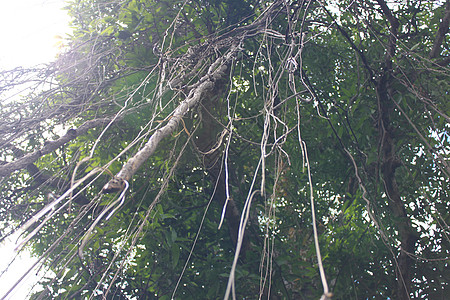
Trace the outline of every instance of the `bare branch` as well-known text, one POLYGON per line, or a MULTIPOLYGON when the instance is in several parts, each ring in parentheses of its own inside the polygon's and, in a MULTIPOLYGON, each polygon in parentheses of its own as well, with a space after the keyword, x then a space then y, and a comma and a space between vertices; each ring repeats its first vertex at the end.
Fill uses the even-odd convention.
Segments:
POLYGON ((5 177, 14 171, 26 168, 29 164, 33 163, 37 160, 42 156, 48 154, 62 146, 72 140, 81 135, 85 134, 88 130, 102 125, 107 123, 111 121, 111 118, 101 118, 88 121, 76 129, 69 129, 65 135, 58 139, 47 143, 42 149, 37 150, 22 157, 12 162, 10 162, 0 166, 0 177, 5 177))

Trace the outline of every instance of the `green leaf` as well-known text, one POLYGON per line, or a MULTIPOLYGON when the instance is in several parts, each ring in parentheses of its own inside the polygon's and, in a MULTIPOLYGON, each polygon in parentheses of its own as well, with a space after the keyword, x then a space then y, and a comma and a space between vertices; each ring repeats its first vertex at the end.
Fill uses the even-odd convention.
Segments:
POLYGON ((180 247, 175 243, 174 243, 171 248, 172 263, 172 267, 174 268, 178 265, 180 254, 180 247))

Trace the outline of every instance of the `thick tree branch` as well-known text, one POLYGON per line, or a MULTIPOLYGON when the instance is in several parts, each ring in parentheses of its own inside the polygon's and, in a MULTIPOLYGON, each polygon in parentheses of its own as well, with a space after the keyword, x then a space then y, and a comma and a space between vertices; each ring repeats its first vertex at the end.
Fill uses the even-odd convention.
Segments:
MULTIPOLYGON (((25 188, 25 190, 34 189, 41 185, 45 185, 55 190, 59 190, 69 188, 71 184, 67 178, 60 178, 52 176, 48 174, 43 173, 35 164, 31 163, 26 166, 27 171, 33 178, 33 185, 25 188)), ((74 198, 74 202, 79 203, 77 204, 83 205, 89 203, 89 202, 84 195, 80 194, 74 198)), ((25 156, 22 150, 12 145, 12 150, 17 156, 21 157, 25 156)))
MULTIPOLYGON (((235 200, 231 197, 227 199, 226 185, 228 184, 225 178, 225 167, 223 164, 222 150, 217 145, 217 137, 224 126, 216 119, 223 115, 221 111, 220 98, 217 97, 211 101, 203 101, 201 106, 201 116, 202 128, 194 140, 195 146, 200 151, 204 165, 208 172, 209 177, 214 188, 214 200, 220 205, 221 209, 226 209, 225 212, 226 223, 228 227, 231 240, 236 247, 237 244, 239 231, 239 227, 241 214, 236 204, 235 200)), ((244 259, 246 251, 249 246, 248 232, 245 232, 240 258, 244 259)), ((218 94, 215 90, 213 94, 218 94)))
POLYGON ((129 159, 116 176, 107 183, 103 188, 103 193, 110 193, 122 190, 125 184, 125 181, 129 181, 131 178, 148 158, 154 153, 161 140, 174 132, 182 118, 187 112, 198 104, 206 94, 212 90, 217 82, 224 77, 228 68, 228 62, 235 53, 235 46, 225 57, 218 58, 210 68, 207 74, 201 78, 198 84, 191 89, 187 98, 176 108, 165 126, 157 130, 150 138, 143 148, 138 151, 131 159, 129 159))
POLYGON ((404 300, 410 299, 411 283, 412 276, 411 269, 413 263, 409 253, 414 253, 417 236, 408 217, 398 186, 395 173, 397 168, 401 165, 396 155, 394 136, 395 136, 394 130, 390 116, 393 110, 392 102, 388 94, 390 75, 389 70, 381 76, 376 87, 379 109, 379 118, 380 146, 382 160, 381 169, 381 176, 388 199, 389 207, 395 217, 395 222, 399 235, 401 249, 397 259, 398 276, 397 281, 397 299, 404 300))
POLYGON ((389 207, 395 217, 395 224, 399 234, 400 250, 397 259, 397 266, 398 270, 397 281, 397 299, 404 300, 409 300, 411 291, 412 279, 412 268, 413 262, 409 254, 415 252, 415 244, 417 240, 417 234, 413 228, 400 193, 395 173, 397 168, 401 165, 396 154, 394 135, 395 137, 395 130, 392 125, 391 116, 394 110, 392 99, 388 96, 391 88, 393 61, 397 45, 397 36, 399 25, 398 19, 394 16, 384 0, 377 0, 390 25, 389 29, 390 33, 384 60, 384 66, 376 85, 376 89, 378 104, 379 120, 380 146, 382 162, 381 167, 381 176, 388 199, 389 207))
POLYGON ((429 55, 429 58, 434 58, 438 57, 441 51, 441 46, 445 36, 449 30, 450 16, 450 0, 447 0, 446 5, 445 13, 443 18, 441 22, 436 36, 434 42, 433 47, 429 55))
POLYGON ((392 69, 392 58, 394 57, 396 48, 398 28, 399 27, 399 23, 396 17, 394 16, 384 0, 377 0, 377 1, 381 8, 384 14, 388 20, 390 25, 390 29, 389 30, 390 32, 388 46, 385 56, 385 71, 388 71, 392 69))
POLYGON ((50 142, 47 142, 42 149, 37 150, 13 161, 0 166, 0 177, 5 177, 17 170, 25 169, 28 165, 33 163, 41 157, 54 151, 65 144, 79 136, 85 134, 89 130, 95 127, 101 126, 111 121, 111 118, 101 118, 88 121, 76 129, 69 129, 65 135, 58 139, 50 142))
POLYGON ((394 16, 384 0, 377 0, 377 2, 380 6, 384 14, 387 18, 391 26, 391 32, 396 34, 397 29, 399 25, 399 23, 396 17, 394 16))
POLYGON ((398 262, 397 295, 398 299, 405 300, 410 299, 409 294, 411 290, 411 266, 412 262, 409 253, 413 253, 416 240, 411 224, 406 212, 403 201, 401 198, 395 174, 396 170, 400 165, 398 158, 396 156, 395 145, 393 137, 395 135, 393 125, 392 127, 390 116, 393 110, 392 103, 388 95, 389 84, 391 71, 390 67, 392 62, 389 58, 391 55, 386 52, 385 70, 379 79, 376 87, 379 109, 379 119, 380 147, 382 160, 381 171, 382 179, 387 196, 389 200, 389 206, 396 219, 396 226, 399 233, 399 238, 401 245, 401 249, 397 261, 398 262))

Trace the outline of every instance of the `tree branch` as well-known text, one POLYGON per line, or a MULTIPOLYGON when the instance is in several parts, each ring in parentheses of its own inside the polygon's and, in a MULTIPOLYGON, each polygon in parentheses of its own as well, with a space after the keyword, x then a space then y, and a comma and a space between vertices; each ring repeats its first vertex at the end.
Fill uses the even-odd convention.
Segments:
POLYGON ((13 161, 0 166, 0 177, 6 177, 16 170, 20 170, 27 167, 28 165, 33 163, 41 157, 54 151, 65 144, 79 136, 85 134, 88 130, 102 125, 112 120, 109 118, 101 118, 88 121, 76 129, 69 129, 65 135, 58 139, 50 142, 47 142, 42 149, 37 150, 13 161))
POLYGON ((398 31, 399 23, 396 17, 394 16, 384 0, 377 0, 377 1, 381 8, 384 15, 385 15, 389 22, 390 26, 389 33, 390 31, 389 39, 388 48, 385 55, 385 71, 389 71, 392 67, 392 59, 394 56, 396 47, 397 39, 397 35, 398 31))
POLYGON ((396 17, 394 16, 384 0, 377 0, 377 2, 380 6, 384 14, 387 18, 390 24, 392 29, 394 29, 391 31, 396 33, 396 31, 399 25, 399 23, 396 17))
POLYGON ((168 120, 167 124, 155 132, 146 143, 143 148, 138 151, 133 157, 129 159, 116 176, 107 183, 103 188, 103 193, 112 193, 124 189, 125 181, 129 181, 131 178, 148 158, 154 153, 161 140, 174 132, 182 118, 190 109, 194 107, 202 100, 205 95, 213 89, 217 81, 223 78, 228 68, 227 63, 235 52, 236 47, 233 47, 225 57, 218 58, 211 66, 207 74, 201 78, 197 85, 196 84, 189 93, 188 97, 175 109, 172 115, 168 120))
POLYGON ((438 57, 441 51, 441 46, 445 36, 449 30, 450 16, 450 0, 447 0, 446 5, 445 14, 439 26, 439 28, 434 42, 433 47, 429 55, 429 58, 434 58, 438 57))
POLYGON ((332 19, 336 27, 342 35, 348 42, 352 48, 353 49, 354 49, 361 59, 364 65, 364 66, 369 74, 369 80, 375 85, 377 84, 374 80, 374 73, 372 69, 369 64, 367 59, 363 52, 357 47, 351 39, 347 32, 339 25, 329 10, 324 6, 322 6, 322 7, 330 18, 332 19))

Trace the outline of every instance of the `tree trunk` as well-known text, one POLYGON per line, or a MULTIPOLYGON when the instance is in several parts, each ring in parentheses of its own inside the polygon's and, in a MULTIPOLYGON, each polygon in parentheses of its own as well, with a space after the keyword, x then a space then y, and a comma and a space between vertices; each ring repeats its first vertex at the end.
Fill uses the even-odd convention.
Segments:
MULTIPOLYGON (((220 95, 223 93, 216 90, 208 98, 202 101, 201 109, 202 127, 195 139, 195 145, 201 153, 204 165, 208 172, 214 191, 214 199, 222 209, 226 204, 226 211, 225 215, 227 226, 229 230, 230 237, 234 245, 236 246, 240 221, 240 213, 233 198, 230 196, 227 202, 225 174, 222 162, 222 147, 217 147, 217 141, 219 133, 223 130, 222 126, 216 118, 220 118, 221 114, 220 109, 225 106, 220 105, 220 95), (210 150, 216 147, 215 151, 210 150)), ((245 252, 248 247, 248 241, 246 234, 241 251, 241 257, 245 258, 245 252)))
POLYGON ((398 187, 395 174, 396 169, 401 165, 399 160, 395 155, 395 150, 393 137, 394 129, 391 124, 390 119, 390 114, 393 110, 392 102, 389 100, 388 91, 388 81, 389 75, 384 74, 377 83, 377 92, 379 107, 379 128, 381 148, 380 146, 382 160, 381 167, 381 176, 388 199, 389 206, 395 217, 395 223, 398 231, 401 248, 397 258, 397 267, 398 271, 397 278, 397 299, 404 300, 410 299, 413 261, 410 254, 414 254, 415 250, 415 243, 418 239, 417 234, 411 225, 410 219, 408 218, 398 187))

